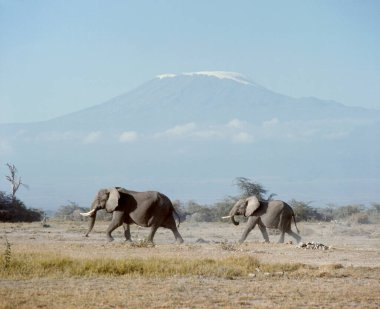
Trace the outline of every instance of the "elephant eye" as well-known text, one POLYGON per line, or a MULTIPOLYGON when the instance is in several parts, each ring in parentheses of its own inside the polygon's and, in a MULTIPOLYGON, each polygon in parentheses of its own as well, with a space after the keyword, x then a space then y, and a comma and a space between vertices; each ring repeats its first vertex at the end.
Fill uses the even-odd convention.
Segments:
POLYGON ((99 198, 98 200, 98 204, 101 204, 105 202, 107 200, 103 198, 99 198))

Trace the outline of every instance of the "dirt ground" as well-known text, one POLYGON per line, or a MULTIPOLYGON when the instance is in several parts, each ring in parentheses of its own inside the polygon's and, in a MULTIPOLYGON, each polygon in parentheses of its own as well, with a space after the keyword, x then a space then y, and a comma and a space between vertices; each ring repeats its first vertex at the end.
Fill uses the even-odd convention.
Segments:
MULTIPOLYGON (((293 240, 286 235, 285 244, 276 244, 279 237, 273 232, 269 232, 271 243, 264 243, 259 230, 255 228, 242 245, 236 244, 245 226, 243 222, 237 227, 227 223, 182 223, 178 229, 186 242, 181 245, 174 244, 174 237, 170 231, 161 228, 157 231, 154 247, 132 247, 124 242, 122 227, 114 232, 115 241, 109 244, 105 239, 106 222, 96 222, 94 229, 88 238, 82 237, 87 228, 87 222, 63 222, 47 221, 48 227, 42 227, 40 223, 23 224, 19 223, 0 223, 0 254, 5 250, 5 235, 11 244, 12 254, 23 253, 37 253, 41 254, 58 253, 64 256, 83 259, 104 258, 122 259, 135 257, 144 259, 150 257, 171 258, 176 257, 192 259, 206 258, 213 259, 220 259, 231 256, 242 256, 251 255, 264 263, 300 263, 323 268, 338 265, 344 269, 356 268, 364 269, 351 276, 290 277, 286 273, 261 275, 255 273, 245 278, 219 278, 195 276, 175 276, 163 279, 159 278, 132 277, 52 278, 14 279, 0 278, 0 308, 139 308, 143 306, 149 308, 274 308, 348 308, 353 307, 380 308, 380 225, 349 225, 341 223, 298 223, 303 242, 316 242, 329 246, 328 250, 302 249, 287 241, 293 240)), ((148 233, 148 229, 131 226, 133 240, 143 239, 148 233)))

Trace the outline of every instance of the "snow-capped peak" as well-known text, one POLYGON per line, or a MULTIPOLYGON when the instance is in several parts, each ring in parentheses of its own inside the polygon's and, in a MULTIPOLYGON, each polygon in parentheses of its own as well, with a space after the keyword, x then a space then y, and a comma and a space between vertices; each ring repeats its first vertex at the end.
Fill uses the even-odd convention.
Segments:
POLYGON ((250 81, 240 73, 223 71, 201 71, 199 72, 191 72, 179 74, 165 74, 159 75, 156 77, 160 79, 167 78, 171 78, 183 75, 188 76, 204 76, 213 77, 221 79, 229 79, 234 81, 240 83, 248 85, 255 85, 254 83, 250 81))
POLYGON ((172 78, 177 76, 176 74, 172 74, 168 73, 169 74, 163 74, 156 76, 156 77, 160 79, 167 78, 172 78))

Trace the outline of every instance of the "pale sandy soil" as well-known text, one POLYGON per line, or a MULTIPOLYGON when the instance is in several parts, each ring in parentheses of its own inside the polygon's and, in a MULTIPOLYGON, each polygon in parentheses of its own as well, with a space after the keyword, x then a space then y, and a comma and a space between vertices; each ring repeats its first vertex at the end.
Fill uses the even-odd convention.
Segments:
MULTIPOLYGON (((49 222, 50 227, 43 229, 39 223, 25 224, 2 224, 2 238, 6 234, 15 251, 19 250, 23 252, 44 251, 60 252, 72 257, 78 256, 91 258, 102 257, 110 257, 115 258, 156 256, 205 257, 219 258, 233 254, 238 255, 253 254, 262 261, 271 262, 297 262, 314 265, 319 265, 339 263, 345 266, 357 266, 380 267, 380 225, 362 225, 348 226, 343 224, 325 223, 298 223, 303 242, 316 242, 333 247, 329 250, 311 250, 299 249, 296 244, 287 244, 289 240, 295 241, 287 235, 285 239, 285 244, 277 244, 279 235, 270 235, 270 243, 264 243, 259 230, 255 229, 250 233, 245 243, 236 246, 237 251, 222 250, 220 243, 227 242, 232 244, 237 242, 244 228, 244 222, 236 227, 231 224, 213 223, 182 223, 179 229, 185 241, 183 245, 176 245, 171 231, 161 228, 156 232, 154 248, 133 248, 127 245, 123 239, 122 228, 115 230, 113 234, 115 241, 110 243, 106 241, 105 232, 108 222, 97 222, 89 238, 82 237, 87 227, 87 222, 73 222, 67 223, 49 222)), ((133 240, 143 239, 149 232, 149 228, 139 228, 133 224, 131 231, 133 240)))
MULTIPOLYGON (((107 258, 122 259, 132 257, 144 258, 151 257, 171 258, 176 257, 192 259, 206 258, 221 259, 226 257, 251 255, 266 263, 301 263, 323 267, 324 265, 341 264, 344 268, 355 267, 366 267, 362 275, 347 277, 294 278, 285 274, 278 276, 255 276, 244 278, 180 277, 160 278, 103 277, 83 278, 39 278, 19 280, 0 277, 0 308, 186 308, 266 308, 270 307, 283 308, 380 308, 380 280, 379 276, 380 258, 380 225, 349 225, 330 223, 298 223, 303 242, 315 241, 331 247, 331 250, 308 250, 297 248, 296 244, 276 244, 279 236, 270 234, 271 243, 264 244, 259 230, 253 230, 243 245, 235 244, 244 229, 244 222, 237 227, 231 224, 197 223, 182 223, 179 229, 186 243, 180 245, 174 244, 174 237, 169 230, 159 229, 155 238, 155 248, 134 248, 124 242, 121 227, 114 232, 115 241, 111 243, 106 242, 105 233, 107 222, 96 222, 95 227, 89 238, 82 237, 87 227, 87 222, 69 222, 63 223, 51 221, 49 227, 43 228, 40 223, 24 224, 0 223, 0 254, 5 250, 5 234, 11 244, 13 254, 33 252, 44 254, 53 252, 73 258, 107 258), (231 246, 227 250, 223 243, 231 246)), ((132 226, 132 236, 134 240, 141 239, 147 235, 148 229, 132 226)), ((294 240, 286 236, 285 241, 294 240)))

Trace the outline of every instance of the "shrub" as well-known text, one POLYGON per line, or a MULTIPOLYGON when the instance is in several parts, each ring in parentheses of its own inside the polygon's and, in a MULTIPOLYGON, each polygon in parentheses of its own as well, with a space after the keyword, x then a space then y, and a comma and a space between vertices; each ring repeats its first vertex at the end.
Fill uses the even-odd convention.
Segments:
POLYGON ((356 214, 352 214, 349 221, 351 221, 353 223, 364 224, 368 224, 370 223, 368 215, 365 213, 354 213, 356 214))
POLYGON ((220 221, 227 222, 226 220, 222 220, 221 217, 228 215, 229 212, 238 199, 233 197, 232 197, 228 197, 221 201, 216 203, 212 208, 214 214, 215 220, 216 221, 220 221))
MULTIPOLYGON (((185 215, 186 219, 190 221, 197 222, 218 222, 222 221, 221 217, 226 216, 229 212, 233 205, 237 199, 236 198, 228 197, 223 200, 212 205, 211 206, 199 204, 193 201, 189 201, 185 206, 182 206, 182 215, 185 215)), ((176 202, 176 205, 180 205, 179 202, 176 202)))
POLYGON ((70 201, 69 201, 67 205, 63 205, 59 207, 55 215, 55 218, 62 220, 84 221, 84 217, 80 215, 80 212, 87 212, 86 208, 80 207, 77 203, 70 201))
POLYGON ((9 195, 4 192, 0 191, 0 221, 5 222, 27 222, 40 221, 42 217, 42 211, 35 209, 30 209, 25 207, 24 203, 15 197, 12 197, 12 195, 9 195))
MULTIPOLYGON (((67 205, 63 205, 59 207, 54 217, 60 220, 80 221, 84 221, 87 219, 79 214, 82 212, 87 212, 88 210, 87 208, 81 207, 76 203, 69 200, 67 205)), ((103 210, 97 212, 97 219, 100 220, 109 220, 112 218, 112 214, 110 214, 105 211, 101 211, 103 210)))
POLYGON ((353 215, 364 211, 364 206, 362 205, 349 205, 345 206, 342 206, 335 209, 333 215, 335 220, 336 219, 346 219, 352 216, 353 215))
POLYGON ((323 215, 319 213, 316 209, 310 206, 310 202, 308 202, 298 201, 294 199, 289 202, 289 204, 293 209, 295 214, 298 221, 322 221, 324 217, 323 215))

